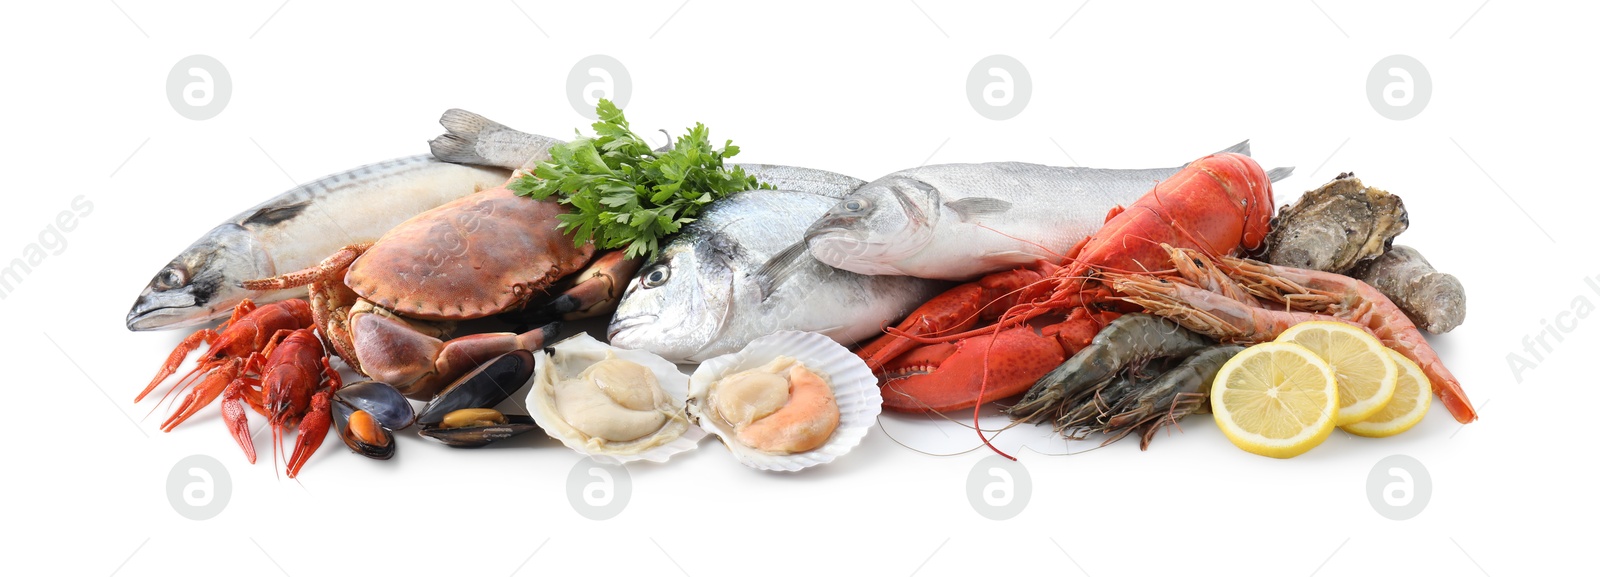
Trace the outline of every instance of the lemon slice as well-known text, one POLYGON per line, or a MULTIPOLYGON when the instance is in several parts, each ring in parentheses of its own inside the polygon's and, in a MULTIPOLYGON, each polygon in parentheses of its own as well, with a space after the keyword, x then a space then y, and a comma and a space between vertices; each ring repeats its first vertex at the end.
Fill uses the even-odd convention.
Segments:
POLYGON ((1219 428, 1237 446, 1252 453, 1277 458, 1288 458, 1304 453, 1324 441, 1332 433, 1339 404, 1338 386, 1330 366, 1310 350, 1292 343, 1268 342, 1249 347, 1225 363, 1215 378, 1211 391, 1212 410, 1219 428))
POLYGON ((1342 426, 1364 420, 1381 410, 1393 395, 1399 372, 1387 349, 1379 340, 1360 328, 1332 321, 1311 321, 1295 325, 1280 335, 1275 341, 1298 344, 1307 348, 1327 362, 1333 371, 1339 387, 1339 407, 1336 424, 1342 426))
POLYGON ((1388 437, 1408 430, 1421 421, 1430 407, 1432 395, 1431 385, 1425 374, 1414 362, 1397 352, 1390 350, 1390 355, 1399 368, 1399 375, 1394 395, 1380 411, 1362 421, 1345 425, 1341 428, 1350 433, 1370 437, 1388 437))

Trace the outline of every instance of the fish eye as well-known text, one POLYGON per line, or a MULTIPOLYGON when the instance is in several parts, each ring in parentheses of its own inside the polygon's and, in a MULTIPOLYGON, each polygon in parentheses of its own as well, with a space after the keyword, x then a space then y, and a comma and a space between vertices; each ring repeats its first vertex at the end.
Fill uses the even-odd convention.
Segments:
POLYGON ((659 287, 667 282, 671 276, 671 272, 669 267, 665 265, 656 265, 644 271, 642 276, 641 285, 646 289, 659 287))
POLYGON ((176 268, 170 267, 163 270, 156 278, 156 285, 159 290, 169 290, 181 286, 185 281, 183 272, 176 268))
POLYGON ((851 212, 860 212, 867 208, 868 204, 864 199, 858 198, 851 198, 844 203, 844 208, 851 212))

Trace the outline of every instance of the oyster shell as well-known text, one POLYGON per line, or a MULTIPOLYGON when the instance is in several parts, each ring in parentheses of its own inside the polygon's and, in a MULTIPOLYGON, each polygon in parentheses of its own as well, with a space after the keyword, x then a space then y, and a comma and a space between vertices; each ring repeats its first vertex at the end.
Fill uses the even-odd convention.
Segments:
POLYGON ((1363 262, 1384 254, 1390 248, 1393 238, 1408 228, 1408 215, 1400 197, 1365 185, 1351 173, 1344 173, 1320 188, 1307 192, 1292 206, 1285 205, 1273 219, 1262 259, 1272 264, 1344 274, 1363 262))

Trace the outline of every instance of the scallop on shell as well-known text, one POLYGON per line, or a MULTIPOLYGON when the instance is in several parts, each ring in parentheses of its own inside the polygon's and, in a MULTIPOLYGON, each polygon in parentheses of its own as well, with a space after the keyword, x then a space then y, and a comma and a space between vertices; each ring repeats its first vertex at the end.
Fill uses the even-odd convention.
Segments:
POLYGON ((536 424, 551 436, 572 449, 602 462, 623 463, 640 460, 662 463, 675 454, 694 449, 706 433, 690 420, 683 407, 687 396, 688 379, 674 364, 646 351, 620 349, 601 342, 583 332, 536 353, 536 368, 526 405, 536 424))
POLYGON ((859 357, 826 336, 811 332, 781 331, 752 341, 739 352, 712 358, 701 364, 690 378, 688 410, 700 426, 719 437, 739 461, 756 469, 791 472, 832 461, 857 446, 874 424, 883 404, 876 377, 859 357), (784 431, 763 430, 761 439, 773 439, 770 447, 793 447, 797 450, 762 450, 745 441, 754 439, 752 425, 775 416, 782 418, 784 431), (831 397, 800 389, 816 387, 816 376, 828 387, 831 397), (772 378, 786 378, 791 387, 772 393, 772 378), (795 407, 801 418, 779 414, 799 402, 807 405, 795 407), (830 422, 830 404, 838 410, 836 423, 830 422), (718 395, 739 395, 736 401, 718 395), (833 423, 831 434, 824 429, 833 423))

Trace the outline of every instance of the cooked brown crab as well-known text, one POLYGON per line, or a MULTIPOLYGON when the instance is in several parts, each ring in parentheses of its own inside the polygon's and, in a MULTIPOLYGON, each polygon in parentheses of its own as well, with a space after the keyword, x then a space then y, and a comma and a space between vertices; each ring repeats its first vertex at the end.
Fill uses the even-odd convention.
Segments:
POLYGON ((424 399, 485 361, 510 350, 537 350, 554 331, 553 324, 524 333, 491 333, 464 336, 446 341, 457 321, 481 318, 519 309, 561 279, 584 268, 595 252, 592 242, 575 247, 572 239, 556 229, 557 216, 567 211, 553 199, 532 200, 501 187, 467 196, 420 214, 390 230, 375 243, 347 246, 310 269, 242 284, 254 290, 310 285, 313 314, 317 325, 334 350, 357 371, 379 381, 391 383, 408 397, 424 399))

